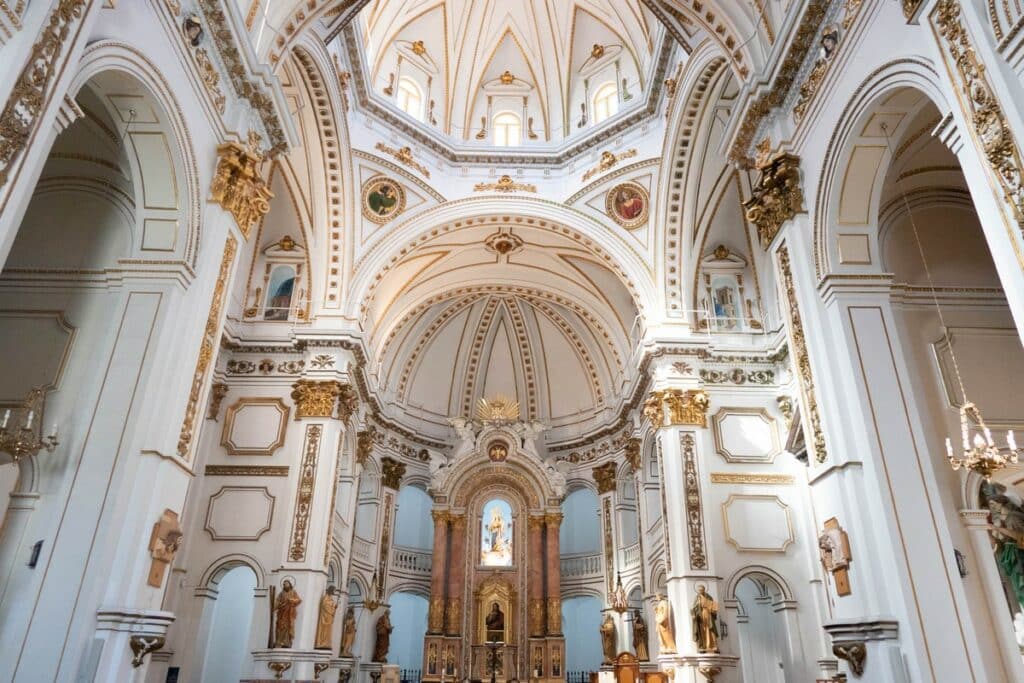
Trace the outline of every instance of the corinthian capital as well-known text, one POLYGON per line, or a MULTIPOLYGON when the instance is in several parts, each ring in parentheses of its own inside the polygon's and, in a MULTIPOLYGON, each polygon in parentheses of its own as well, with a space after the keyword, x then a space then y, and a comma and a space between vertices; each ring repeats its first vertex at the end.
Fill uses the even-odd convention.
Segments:
POLYGON ((762 173, 752 190, 752 197, 743 204, 747 219, 756 225, 762 247, 767 249, 785 222, 803 210, 803 198, 799 170, 800 157, 786 153, 779 153, 761 162, 757 167, 762 173))
POLYGON ((342 386, 338 381, 317 381, 302 379, 293 384, 293 390, 290 396, 296 404, 296 418, 304 418, 317 417, 330 418, 334 416, 336 400, 341 392, 342 386))

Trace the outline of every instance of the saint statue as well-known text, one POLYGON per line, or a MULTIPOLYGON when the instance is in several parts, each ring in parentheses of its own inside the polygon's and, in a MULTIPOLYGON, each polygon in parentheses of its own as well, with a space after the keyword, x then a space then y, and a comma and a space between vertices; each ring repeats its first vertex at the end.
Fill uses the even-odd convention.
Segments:
POLYGON ((506 524, 499 508, 496 506, 492 508, 491 519, 488 525, 488 529, 490 536, 490 551, 496 553, 500 553, 504 552, 504 536, 506 524))
POLYGON ((376 638, 372 662, 387 663, 387 656, 390 645, 390 636, 393 630, 389 617, 389 610, 386 610, 378 620, 376 624, 376 638))
POLYGON ((1024 501, 1013 491, 998 483, 982 485, 982 499, 989 509, 991 522, 990 533, 994 546, 996 560, 1007 579, 1019 604, 1024 607, 1024 501))
POLYGON ((328 586, 325 593, 320 602, 317 627, 314 648, 318 650, 331 650, 331 639, 336 611, 338 607, 338 601, 333 597, 338 590, 333 586, 328 586))
POLYGON ((603 655, 603 664, 610 664, 614 663, 616 652, 616 628, 612 615, 607 612, 600 626, 600 631, 603 655))
POLYGON ((340 652, 340 657, 352 657, 352 646, 353 648, 356 632, 356 620, 353 607, 348 607, 342 627, 341 645, 340 652))
POLYGON ((659 640, 659 650, 661 654, 672 654, 676 653, 676 645, 672 628, 669 601, 663 596, 658 594, 655 612, 655 620, 658 632, 659 640))
POLYGON ((485 620, 487 635, 487 640, 491 642, 504 642, 504 615, 498 603, 494 602, 489 613, 486 615, 485 620))
POLYGON ((691 609, 694 638, 700 653, 719 653, 717 619, 718 607, 717 603, 706 591, 706 587, 701 585, 697 587, 697 596, 691 609))
POLYGON ((649 661, 648 638, 648 633, 647 626, 639 610, 635 610, 633 617, 633 645, 638 661, 649 661))
POLYGON ((282 584, 282 589, 275 602, 274 610, 275 614, 275 631, 274 648, 291 648, 293 644, 297 614, 297 607, 302 601, 290 580, 285 579, 282 584))

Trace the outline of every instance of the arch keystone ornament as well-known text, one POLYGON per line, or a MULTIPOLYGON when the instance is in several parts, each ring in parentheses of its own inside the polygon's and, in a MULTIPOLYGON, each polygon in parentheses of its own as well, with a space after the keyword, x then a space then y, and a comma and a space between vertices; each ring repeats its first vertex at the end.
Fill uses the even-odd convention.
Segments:
POLYGON ((273 195, 260 173, 259 167, 264 159, 258 148, 261 137, 256 133, 250 131, 248 145, 244 147, 236 142, 230 142, 217 146, 218 162, 211 186, 210 200, 218 203, 233 216, 244 238, 248 239, 252 225, 269 212, 269 201, 273 195))
POLYGON ((800 180, 799 169, 800 157, 787 153, 778 153, 774 155, 760 160, 756 167, 762 173, 752 189, 752 197, 743 203, 746 218, 756 225, 762 248, 767 249, 785 222, 804 210, 804 200, 800 180))

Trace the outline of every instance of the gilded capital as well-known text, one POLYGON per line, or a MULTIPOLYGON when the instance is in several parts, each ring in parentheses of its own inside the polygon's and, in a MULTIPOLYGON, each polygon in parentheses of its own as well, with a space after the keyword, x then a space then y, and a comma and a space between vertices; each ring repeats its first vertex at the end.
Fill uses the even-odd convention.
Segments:
POLYGON ((355 456, 357 463, 361 465, 365 464, 371 454, 374 441, 376 434, 376 430, 373 426, 369 428, 358 432, 357 437, 357 444, 355 456))
POLYGON ((644 414, 650 419, 654 427, 683 425, 688 426, 707 427, 707 413, 709 402, 706 392, 702 390, 689 390, 670 389, 661 391, 653 391, 645 403, 644 414))
POLYGON ((341 392, 342 386, 338 381, 317 381, 302 379, 292 385, 293 389, 291 396, 296 405, 296 419, 317 417, 330 418, 334 416, 336 399, 341 392))
POLYGON ((543 529, 545 522, 545 517, 542 515, 530 515, 528 518, 528 529, 543 529))
POLYGON ((382 482, 384 486, 395 490, 399 490, 402 477, 406 471, 406 465, 399 461, 389 457, 385 457, 381 459, 382 471, 382 482))
POLYGON ((447 524, 451 519, 451 515, 450 511, 446 510, 442 510, 434 509, 432 512, 432 517, 436 525, 437 524, 447 524))
POLYGON ((466 524, 466 519, 465 515, 455 514, 454 513, 450 515, 450 520, 453 530, 461 530, 465 528, 466 524))
POLYGON ((609 462, 605 464, 592 469, 593 476, 598 488, 598 495, 613 492, 616 487, 616 466, 615 462, 609 462))
POLYGON ((556 513, 546 513, 544 517, 546 525, 551 529, 558 529, 560 526, 563 519, 562 513, 556 513))
POLYGON ((346 422, 357 412, 359 404, 358 394, 352 384, 341 385, 341 390, 338 397, 338 416, 341 421, 346 422))
POLYGON ((259 166, 264 159, 257 149, 259 137, 250 133, 250 143, 247 147, 232 141, 218 146, 218 163, 211 186, 211 201, 217 202, 234 217, 244 237, 248 238, 252 225, 261 219, 269 210, 269 201, 273 195, 260 173, 259 166))
POLYGON ((762 247, 767 249, 784 223, 803 210, 803 198, 799 170, 800 157, 786 153, 778 153, 758 165, 761 175, 752 190, 752 197, 744 203, 745 215, 757 228, 762 247))

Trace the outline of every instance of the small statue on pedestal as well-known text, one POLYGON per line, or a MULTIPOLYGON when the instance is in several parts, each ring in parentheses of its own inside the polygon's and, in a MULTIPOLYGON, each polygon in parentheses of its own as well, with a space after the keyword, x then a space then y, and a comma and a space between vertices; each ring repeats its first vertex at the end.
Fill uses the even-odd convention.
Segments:
POLYGON ((614 663, 616 652, 616 627, 611 614, 606 613, 605 617, 600 626, 600 632, 602 644, 603 656, 603 664, 610 664, 614 663))
POLYGON ((717 620, 718 606, 716 601, 707 593, 705 585, 698 585, 697 590, 697 595, 691 611, 692 615, 694 638, 700 653, 719 653, 717 620))
POLYGON ((649 661, 648 638, 648 631, 647 626, 641 614, 640 610, 635 610, 633 618, 633 645, 638 661, 649 661))
POLYGON ((393 630, 389 615, 389 610, 386 610, 378 620, 376 626, 376 639, 372 661, 379 663, 387 663, 387 656, 390 645, 390 636, 393 630))
POLYGON ((297 607, 302 601, 290 580, 285 579, 282 584, 282 590, 275 602, 275 631, 274 648, 292 648, 295 632, 295 623, 297 616, 297 607))
POLYGON ((661 654, 674 654, 677 650, 672 627, 669 601, 663 596, 658 594, 655 612, 655 620, 659 637, 659 650, 661 654))
POLYGON ((340 657, 353 657, 352 650, 356 634, 356 620, 353 607, 349 606, 343 622, 342 631, 340 653, 340 657))
POLYGON ((337 600, 333 597, 338 590, 333 586, 328 586, 325 593, 320 602, 316 635, 314 648, 318 650, 331 650, 331 645, 330 641, 332 633, 335 616, 338 605, 337 600))

